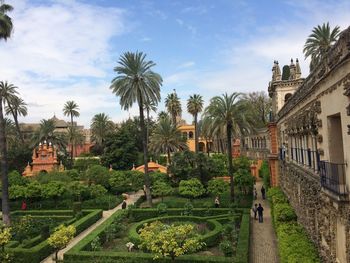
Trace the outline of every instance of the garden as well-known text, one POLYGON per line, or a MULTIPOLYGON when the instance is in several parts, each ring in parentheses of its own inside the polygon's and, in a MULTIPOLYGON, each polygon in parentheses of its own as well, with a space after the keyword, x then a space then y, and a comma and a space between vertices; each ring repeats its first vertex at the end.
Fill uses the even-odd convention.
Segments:
POLYGON ((15 211, 11 213, 12 220, 13 220, 11 228, 2 228, 0 235, 0 243, 3 248, 1 256, 1 262, 15 262, 24 263, 39 262, 51 254, 55 249, 48 242, 48 238, 56 231, 59 226, 69 225, 74 227, 74 234, 77 235, 86 229, 102 217, 102 210, 82 210, 73 212, 72 210, 32 210, 30 211, 15 211))

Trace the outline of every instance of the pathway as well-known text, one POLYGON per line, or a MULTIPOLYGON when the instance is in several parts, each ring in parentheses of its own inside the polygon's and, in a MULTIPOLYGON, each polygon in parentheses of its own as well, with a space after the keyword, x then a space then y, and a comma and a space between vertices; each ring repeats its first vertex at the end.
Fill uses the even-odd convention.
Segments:
POLYGON ((264 209, 264 222, 259 224, 258 220, 254 220, 253 212, 251 212, 252 216, 251 224, 250 245, 250 263, 279 263, 276 236, 272 224, 272 222, 270 206, 267 200, 263 200, 260 189, 263 184, 262 181, 257 181, 255 186, 257 190, 258 194, 257 200, 254 200, 254 204, 256 203, 259 204, 260 202, 264 209))
MULTIPOLYGON (((58 256, 59 259, 63 259, 63 254, 69 250, 85 237, 89 234, 100 225, 104 222, 116 212, 116 211, 121 209, 121 204, 119 205, 113 209, 105 211, 103 211, 103 215, 102 218, 85 230, 78 235, 69 243, 67 247, 59 251, 58 256)), ((126 201, 128 205, 132 204, 137 201, 139 197, 143 195, 145 193, 141 190, 133 194, 129 195, 129 197, 126 201)), ((54 255, 55 254, 52 254, 45 259, 40 263, 54 263, 53 259, 54 255)))

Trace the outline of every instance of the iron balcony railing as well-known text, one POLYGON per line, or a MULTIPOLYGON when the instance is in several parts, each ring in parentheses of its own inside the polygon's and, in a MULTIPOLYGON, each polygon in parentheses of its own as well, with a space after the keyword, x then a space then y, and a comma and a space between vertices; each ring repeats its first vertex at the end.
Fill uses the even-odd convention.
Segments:
POLYGON ((346 178, 345 164, 341 164, 333 163, 326 161, 320 161, 319 164, 320 170, 320 174, 321 186, 328 190, 337 195, 347 195, 346 178))

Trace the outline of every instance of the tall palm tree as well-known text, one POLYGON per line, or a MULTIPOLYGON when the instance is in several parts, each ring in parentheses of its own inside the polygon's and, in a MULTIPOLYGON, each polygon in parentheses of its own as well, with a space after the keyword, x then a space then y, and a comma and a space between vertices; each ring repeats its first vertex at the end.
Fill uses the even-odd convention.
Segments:
POLYGON ((8 183, 8 172, 7 151, 7 144, 5 130, 4 109, 3 111, 4 102, 5 102, 4 98, 8 98, 17 94, 16 87, 13 85, 6 82, 1 81, 0 84, 0 159, 1 165, 2 199, 2 203, 3 223, 9 226, 10 222, 10 210, 9 206, 8 183))
POLYGON ((169 93, 167 97, 165 100, 165 105, 168 111, 172 118, 173 124, 177 125, 177 116, 181 116, 182 111, 181 104, 179 97, 177 95, 175 89, 174 92, 170 94, 169 93))
POLYGON ((179 150, 183 150, 188 149, 187 144, 176 125, 174 125, 169 117, 164 118, 160 119, 153 132, 150 138, 150 149, 156 153, 162 153, 167 154, 168 162, 171 165, 171 153, 179 150))
POLYGON ((3 3, 3 1, 1 1, 0 4, 0 39, 2 39, 6 41, 11 35, 12 34, 13 26, 12 20, 7 14, 7 13, 12 11, 13 9, 14 8, 10 5, 3 3))
MULTIPOLYGON (((73 117, 79 117, 80 115, 79 111, 79 107, 77 103, 73 101, 67 101, 64 106, 63 110, 63 114, 66 116, 70 116, 71 120, 71 126, 72 128, 74 124, 73 120, 73 117)), ((70 141, 71 147, 71 162, 73 163, 74 148, 73 141, 70 141)), ((73 131, 73 130, 74 129, 70 130, 73 131)), ((71 137, 70 135, 69 137, 71 137)))
POLYGON ((234 180, 233 176, 234 170, 232 160, 232 134, 239 134, 245 130, 249 124, 246 120, 244 116, 244 104, 239 102, 240 96, 243 94, 234 92, 230 96, 226 93, 221 96, 217 96, 213 97, 210 101, 210 105, 205 109, 205 116, 212 118, 213 123, 212 124, 213 127, 225 127, 226 129, 227 150, 228 164, 228 170, 230 178, 231 198, 234 202, 234 180))
POLYGON ((336 41, 340 33, 340 27, 336 26, 335 28, 331 29, 328 22, 321 25, 323 26, 317 25, 319 26, 313 28, 312 33, 308 37, 305 43, 303 51, 306 58, 311 57, 310 70, 313 70, 316 65, 325 58, 328 51, 331 47, 336 41))
POLYGON ((98 146, 102 146, 105 140, 106 136, 114 130, 115 126, 113 122, 111 120, 109 116, 104 113, 101 113, 94 115, 91 124, 92 139, 98 146))
POLYGON ((157 118, 159 122, 160 119, 169 117, 168 113, 165 111, 160 111, 158 114, 158 118, 157 118))
POLYGON ((120 105, 124 110, 128 110, 136 101, 138 105, 140 117, 140 126, 143 139, 144 169, 145 188, 147 201, 150 207, 152 204, 152 199, 150 189, 150 179, 148 173, 148 160, 147 137, 144 118, 144 105, 153 103, 157 104, 160 100, 160 88, 162 84, 162 79, 160 75, 152 71, 152 69, 156 64, 152 61, 146 61, 146 54, 139 52, 134 53, 130 52, 126 52, 121 57, 118 63, 118 66, 113 69, 118 74, 117 77, 112 80, 111 88, 116 95, 120 97, 120 105))
POLYGON ((4 118, 5 126, 5 132, 7 145, 7 149, 9 149, 9 148, 17 143, 18 143, 17 136, 17 131, 15 125, 15 124, 12 120, 8 118, 4 118))
POLYGON ((14 120, 17 132, 19 137, 22 142, 23 143, 24 143, 24 139, 19 125, 18 118, 20 116, 27 116, 28 113, 27 106, 23 99, 17 96, 10 96, 9 98, 5 98, 7 103, 5 107, 5 111, 6 115, 12 115, 12 116, 14 120))
POLYGON ((187 111, 194 117, 195 133, 195 152, 198 153, 199 149, 199 141, 198 120, 198 113, 200 113, 203 109, 203 100, 202 96, 198 94, 193 94, 195 95, 191 95, 187 102, 187 111))

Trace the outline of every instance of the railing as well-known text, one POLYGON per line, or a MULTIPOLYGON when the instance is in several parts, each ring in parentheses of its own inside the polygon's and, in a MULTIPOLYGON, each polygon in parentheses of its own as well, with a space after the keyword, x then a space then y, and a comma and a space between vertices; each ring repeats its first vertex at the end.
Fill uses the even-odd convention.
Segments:
MULTIPOLYGON (((290 158, 297 163, 310 168, 314 170, 314 171, 318 171, 319 169, 319 160, 320 162, 319 153, 316 151, 312 151, 311 149, 291 148, 290 149, 290 158)), ((282 149, 280 149, 280 158, 285 159, 282 157, 286 157, 282 155, 282 149)))
POLYGON ((333 163, 326 161, 320 161, 319 164, 320 170, 320 174, 321 186, 330 191, 338 195, 343 195, 347 194, 345 171, 345 164, 341 164, 333 163))

